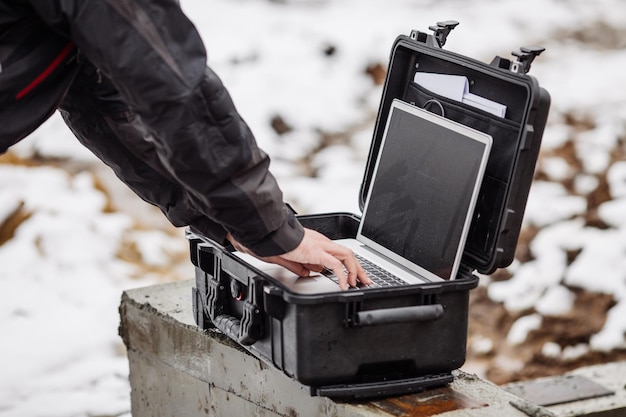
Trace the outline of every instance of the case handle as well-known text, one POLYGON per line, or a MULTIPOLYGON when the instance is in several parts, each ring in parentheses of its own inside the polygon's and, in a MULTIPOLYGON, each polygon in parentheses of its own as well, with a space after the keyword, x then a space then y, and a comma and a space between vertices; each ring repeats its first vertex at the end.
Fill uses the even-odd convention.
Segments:
POLYGON ((213 320, 213 324, 224 333, 231 338, 246 346, 254 344, 258 340, 263 337, 261 317, 259 308, 247 302, 244 308, 244 313, 241 319, 225 314, 218 315, 213 320))
POLYGON ((420 322, 437 320, 443 316, 444 310, 442 304, 431 304, 433 305, 410 306, 406 307, 362 311, 356 312, 356 326, 368 326, 393 323, 420 322))

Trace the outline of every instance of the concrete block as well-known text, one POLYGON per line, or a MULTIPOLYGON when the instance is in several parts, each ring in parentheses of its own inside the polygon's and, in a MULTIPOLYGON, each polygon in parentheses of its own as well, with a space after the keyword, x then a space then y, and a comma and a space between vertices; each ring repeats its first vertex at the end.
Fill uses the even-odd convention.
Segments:
POLYGON ((337 402, 325 397, 313 397, 303 386, 289 378, 280 371, 259 360, 217 331, 204 332, 198 329, 193 320, 191 294, 192 280, 125 291, 123 295, 120 310, 121 319, 120 332, 128 351, 131 389, 131 408, 133 417, 236 416, 300 416, 304 417, 331 416, 359 417, 406 416, 410 415, 433 416, 444 414, 448 417, 521 417, 529 415, 519 409, 520 399, 475 376, 457 371, 453 382, 445 387, 405 396, 356 402, 337 402))
POLYGON ((546 407, 560 417, 577 417, 581 416, 598 417, 626 417, 626 362, 614 362, 610 363, 580 368, 565 375, 579 375, 592 381, 613 392, 613 394, 581 401, 577 401, 546 407))

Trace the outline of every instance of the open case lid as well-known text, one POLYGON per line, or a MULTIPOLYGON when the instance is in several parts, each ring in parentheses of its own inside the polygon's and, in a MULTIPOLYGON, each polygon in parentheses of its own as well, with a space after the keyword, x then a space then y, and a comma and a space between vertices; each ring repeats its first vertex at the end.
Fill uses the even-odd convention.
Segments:
POLYGON ((408 36, 399 36, 393 44, 387 74, 367 163, 359 195, 359 206, 363 209, 391 104, 395 97, 491 135, 493 144, 464 252, 463 263, 466 267, 487 274, 508 265, 513 261, 525 208, 550 104, 549 94, 527 73, 534 58, 542 52, 544 48, 525 48, 513 53, 517 58, 514 62, 498 56, 489 64, 441 49, 449 32, 459 23, 447 20, 429 28, 435 33, 430 34, 414 31, 408 36), (495 116, 485 111, 435 93, 414 82, 415 73, 419 72, 466 76, 471 93, 507 106, 505 117, 495 116))

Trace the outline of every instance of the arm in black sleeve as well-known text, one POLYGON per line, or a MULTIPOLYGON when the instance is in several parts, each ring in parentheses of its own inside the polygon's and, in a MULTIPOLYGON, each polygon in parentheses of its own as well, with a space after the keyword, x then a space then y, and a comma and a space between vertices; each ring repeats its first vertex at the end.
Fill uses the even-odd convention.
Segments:
POLYGON ((161 164, 154 151, 150 135, 137 117, 130 111, 108 79, 97 72, 91 64, 84 63, 60 106, 60 111, 65 121, 79 141, 111 168, 115 174, 139 196, 144 200, 158 207, 174 226, 190 226, 193 230, 224 244, 226 232, 224 228, 201 213, 187 191, 176 182, 161 164))
POLYGON ((71 37, 84 55, 110 79, 135 114, 139 116, 154 139, 154 147, 160 160, 175 181, 185 188, 203 214, 221 224, 241 243, 260 256, 281 254, 294 249, 302 239, 304 230, 282 201, 282 194, 274 178, 268 171, 269 159, 257 146, 253 135, 236 110, 228 93, 215 73, 207 67, 205 50, 198 33, 174 0, 138 0, 131 2, 119 0, 105 0, 94 2, 83 0, 52 1, 30 3, 48 24, 71 37))

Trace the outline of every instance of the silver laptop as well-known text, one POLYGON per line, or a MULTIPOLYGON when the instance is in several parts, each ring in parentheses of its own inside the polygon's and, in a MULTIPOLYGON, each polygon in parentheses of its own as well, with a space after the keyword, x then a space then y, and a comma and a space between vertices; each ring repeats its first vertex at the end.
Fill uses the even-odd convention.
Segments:
MULTIPOLYGON (((492 143, 490 136, 396 99, 391 106, 356 238, 335 241, 352 249, 374 282, 373 287, 417 284, 454 279, 458 270, 492 143), (384 271, 379 273, 371 268, 384 271)), ((336 277, 323 273, 307 277, 300 277, 277 265, 265 263, 245 254, 235 253, 244 260, 275 278, 295 293, 310 294, 340 291, 336 277)))

